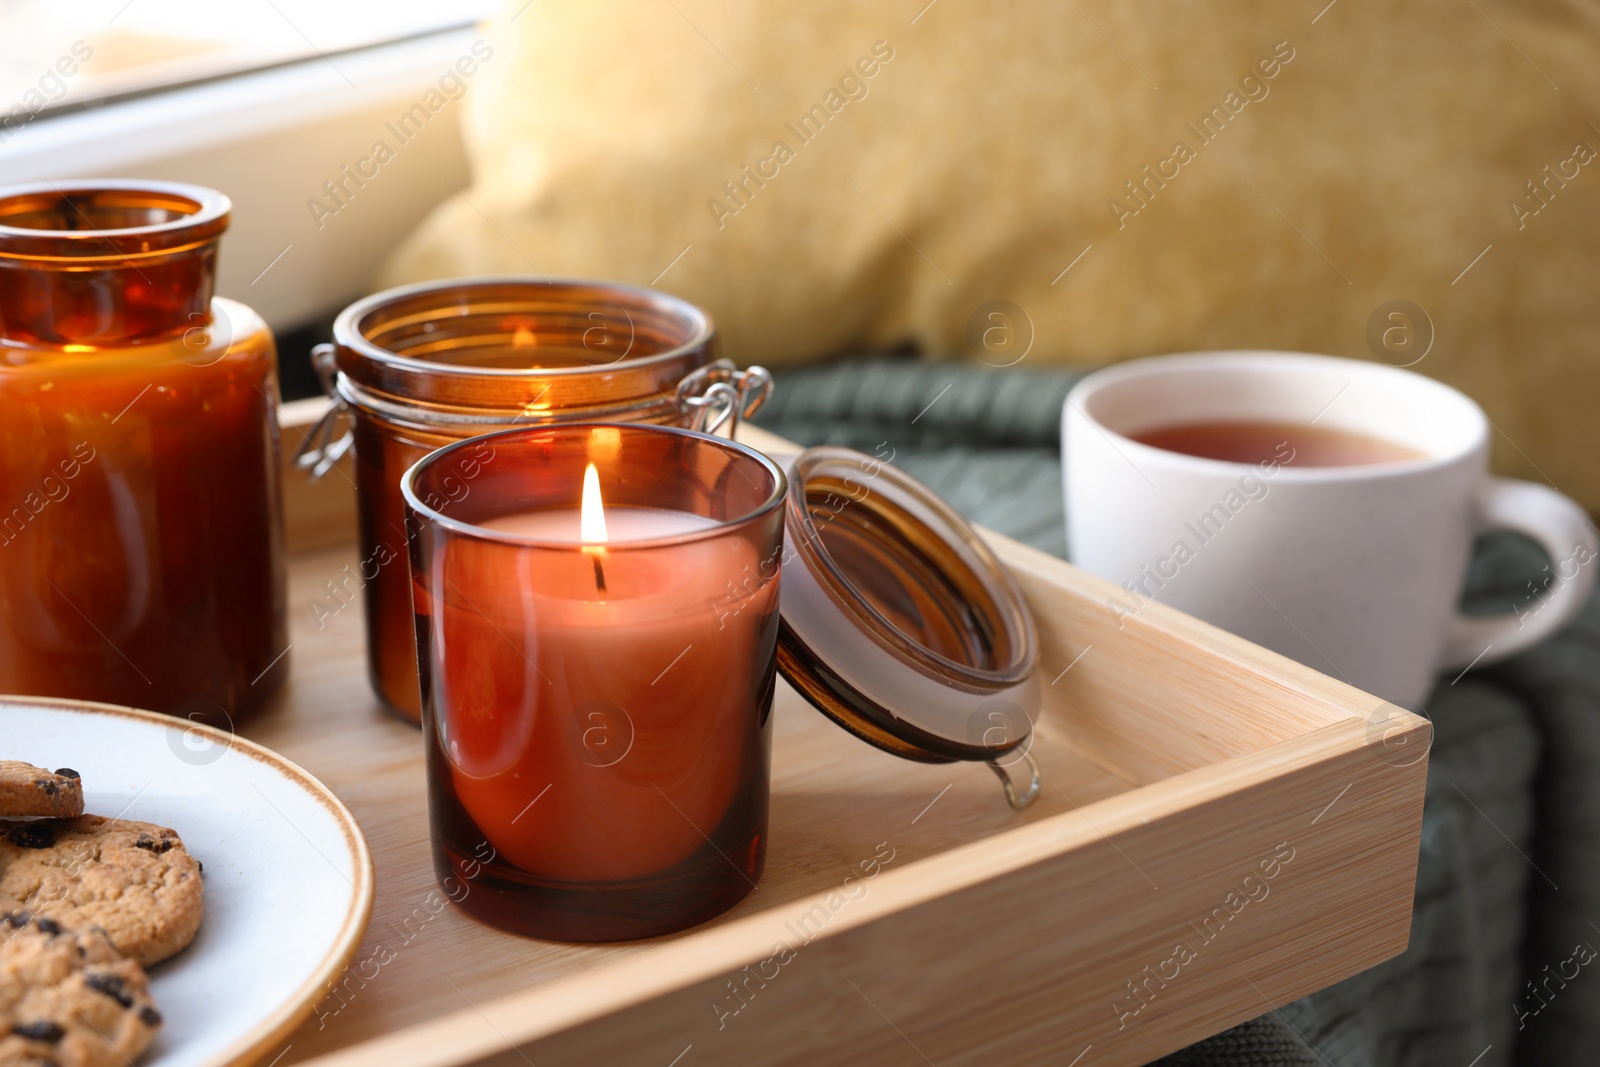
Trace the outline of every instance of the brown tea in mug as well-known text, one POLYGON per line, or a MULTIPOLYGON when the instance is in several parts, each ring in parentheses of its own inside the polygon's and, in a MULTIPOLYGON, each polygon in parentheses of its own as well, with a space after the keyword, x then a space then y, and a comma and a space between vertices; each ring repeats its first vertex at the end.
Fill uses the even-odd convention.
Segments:
POLYGON ((1426 452, 1376 436, 1306 423, 1251 420, 1214 420, 1164 426, 1129 435, 1132 439, 1149 446, 1203 458, 1250 464, 1275 462, 1295 467, 1331 467, 1382 464, 1425 458, 1426 452))

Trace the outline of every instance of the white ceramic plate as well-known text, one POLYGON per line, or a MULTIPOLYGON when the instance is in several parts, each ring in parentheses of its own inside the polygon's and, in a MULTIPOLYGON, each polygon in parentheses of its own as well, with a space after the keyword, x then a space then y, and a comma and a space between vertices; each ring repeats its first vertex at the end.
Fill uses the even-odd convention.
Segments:
POLYGON ((306 1017, 358 946, 372 910, 374 886, 370 852, 352 815, 328 789, 297 766, 261 746, 215 730, 145 711, 64 700, 0 697, 0 755, 48 767, 72 767, 83 776, 86 812, 172 826, 204 868, 205 917, 196 940, 183 952, 151 969, 153 996, 166 1021, 155 1044, 139 1061, 140 1067, 209 1067, 278 1054, 287 1033, 306 1017))

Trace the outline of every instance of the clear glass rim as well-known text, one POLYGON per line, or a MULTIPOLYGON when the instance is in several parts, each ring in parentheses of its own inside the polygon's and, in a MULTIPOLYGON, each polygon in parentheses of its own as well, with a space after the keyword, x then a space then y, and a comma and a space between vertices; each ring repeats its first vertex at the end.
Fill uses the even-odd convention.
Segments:
POLYGON ((582 541, 546 540, 494 530, 445 515, 439 510, 421 502, 414 485, 426 467, 435 462, 445 462, 453 452, 488 442, 519 437, 530 438, 542 435, 586 433, 598 428, 616 429, 623 434, 644 433, 671 434, 716 446, 756 462, 773 478, 773 487, 766 499, 746 513, 702 529, 662 538, 604 542, 607 553, 661 548, 715 538, 756 523, 782 505, 787 495, 788 481, 781 466, 761 452, 743 443, 686 429, 641 423, 578 422, 516 428, 464 439, 438 449, 422 457, 401 476, 400 485, 406 507, 426 521, 465 536, 514 546, 558 550, 580 550, 587 546, 582 541))
POLYGON ((189 183, 118 179, 83 179, 60 182, 39 182, 0 187, 0 259, 68 259, 79 262, 97 259, 121 259, 178 252, 213 241, 228 227, 232 201, 220 191, 189 183), (30 209, 42 213, 58 211, 65 205, 95 201, 122 206, 158 208, 178 215, 166 221, 119 228, 88 227, 84 229, 61 229, 8 225, 3 221, 30 209))
POLYGON ((494 381, 520 381, 531 377, 569 379, 589 375, 635 371, 680 360, 710 343, 716 333, 712 316, 689 302, 654 289, 599 280, 576 278, 537 278, 521 275, 494 275, 433 280, 383 290, 350 304, 337 316, 332 330, 335 344, 385 368, 412 373, 456 376, 494 381), (564 291, 605 291, 641 305, 654 305, 691 322, 690 336, 672 348, 646 356, 605 364, 539 368, 490 368, 423 360, 398 354, 369 340, 364 327, 366 319, 374 313, 420 297, 453 291, 469 298, 472 291, 509 287, 554 294, 564 291))
POLYGON ((1010 636, 1015 652, 1010 662, 991 670, 953 660, 923 645, 895 625, 862 594, 829 553, 805 503, 806 478, 825 464, 847 463, 855 470, 865 454, 842 448, 816 447, 803 452, 791 465, 785 521, 790 525, 792 548, 840 609, 855 619, 878 643, 925 673, 954 675, 966 684, 981 690, 1002 690, 1024 682, 1034 671, 1037 659, 1037 633, 1016 580, 967 521, 939 497, 907 474, 881 461, 875 478, 882 478, 929 510, 939 525, 930 529, 942 539, 967 549, 958 556, 975 556, 981 567, 968 569, 991 594, 998 612, 978 611, 1010 636))

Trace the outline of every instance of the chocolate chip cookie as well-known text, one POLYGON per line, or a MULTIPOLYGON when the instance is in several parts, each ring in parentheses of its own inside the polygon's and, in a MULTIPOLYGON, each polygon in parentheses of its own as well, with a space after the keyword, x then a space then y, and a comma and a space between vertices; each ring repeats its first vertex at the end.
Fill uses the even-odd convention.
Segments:
POLYGON ((61 768, 53 772, 17 760, 0 760, 0 817, 39 816, 71 817, 81 815, 84 805, 81 781, 77 772, 69 768, 61 768))
POLYGON ((138 964, 119 953, 104 932, 95 928, 75 932, 50 919, 15 912, 0 914, 0 1064, 34 1067, 126 1067, 149 1045, 162 1020, 151 999, 146 973, 138 964))
POLYGON ((13 822, 0 820, 0 912, 24 910, 53 919, 68 928, 103 927, 118 951, 147 967, 176 953, 193 941, 204 911, 200 866, 173 830, 153 824, 85 815, 76 818, 13 822))

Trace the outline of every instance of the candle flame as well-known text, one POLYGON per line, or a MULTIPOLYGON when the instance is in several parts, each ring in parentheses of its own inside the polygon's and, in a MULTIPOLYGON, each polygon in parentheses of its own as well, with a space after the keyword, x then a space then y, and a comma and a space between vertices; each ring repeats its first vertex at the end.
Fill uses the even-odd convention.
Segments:
POLYGON ((582 493, 580 516, 580 528, 582 541, 587 544, 600 544, 608 540, 603 503, 596 466, 589 462, 585 472, 582 493))

